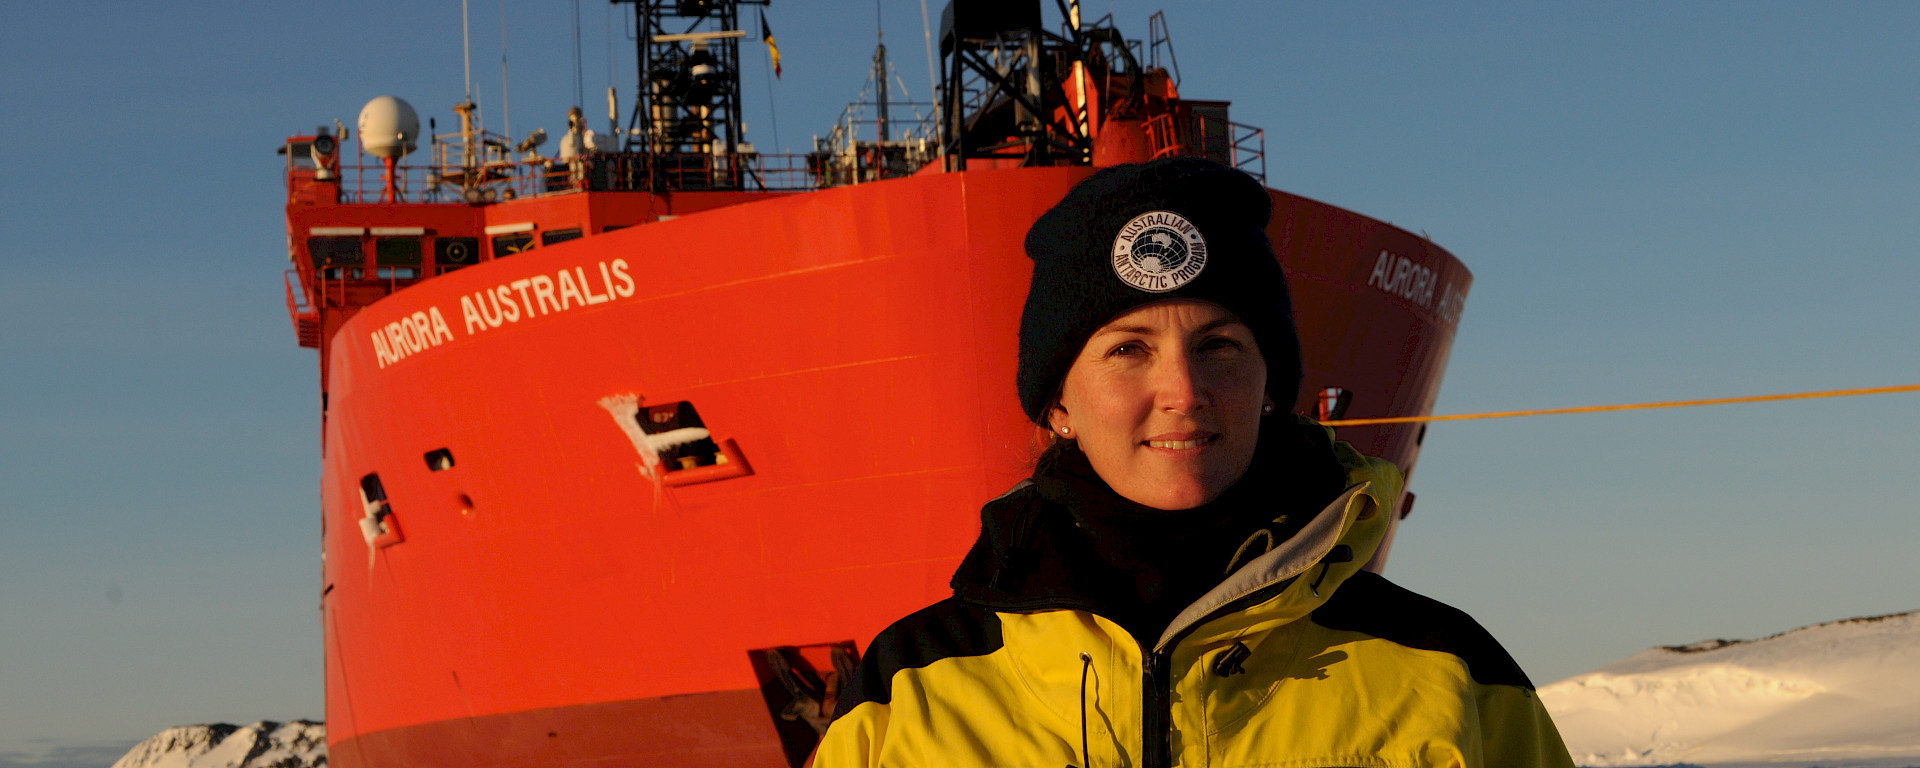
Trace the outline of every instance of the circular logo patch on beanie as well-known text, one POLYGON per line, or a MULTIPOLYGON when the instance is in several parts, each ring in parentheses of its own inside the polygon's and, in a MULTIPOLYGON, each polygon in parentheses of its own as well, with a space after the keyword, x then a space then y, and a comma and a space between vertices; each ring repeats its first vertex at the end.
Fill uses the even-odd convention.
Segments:
POLYGON ((1152 211, 1133 218, 1121 228, 1113 244, 1111 266, 1121 281, 1140 290, 1157 293, 1174 290, 1193 280, 1207 264, 1207 249, 1205 241, 1197 227, 1180 215, 1169 211, 1152 211))

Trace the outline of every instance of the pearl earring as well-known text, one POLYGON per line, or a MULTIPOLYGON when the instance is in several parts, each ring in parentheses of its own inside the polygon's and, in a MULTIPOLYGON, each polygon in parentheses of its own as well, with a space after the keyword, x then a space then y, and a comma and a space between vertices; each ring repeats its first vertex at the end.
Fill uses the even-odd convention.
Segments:
POLYGON ((1059 428, 1060 434, 1064 436, 1069 435, 1071 431, 1069 427, 1063 427, 1065 426, 1059 428))
POLYGON ((1262 415, 1270 415, 1274 410, 1275 406, 1271 403, 1265 403, 1262 407, 1262 415))

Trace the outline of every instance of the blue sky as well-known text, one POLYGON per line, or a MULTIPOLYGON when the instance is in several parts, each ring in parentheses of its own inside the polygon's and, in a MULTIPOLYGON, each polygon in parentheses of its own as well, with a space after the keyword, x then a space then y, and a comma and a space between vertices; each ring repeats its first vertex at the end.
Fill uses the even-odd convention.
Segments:
MULTIPOLYGON (((447 124, 462 93, 458 2, 5 5, 0 14, 0 402, 0 765, 105 765, 120 748, 172 724, 320 717, 317 377, 314 353, 297 347, 281 301, 285 241, 276 144, 391 92, 447 124)), ((1920 5, 1886 3, 1488 4, 1402 3, 1282 4, 1250 2, 1168 5, 1186 93, 1234 101, 1234 119, 1266 128, 1269 184, 1430 233, 1476 273, 1438 409, 1444 414, 1917 383, 1914 244, 1920 241, 1920 58, 1910 51, 1920 5)), ((1651 645, 1763 635, 1818 621, 1920 608, 1920 502, 1898 482, 1919 452, 1920 395, 1434 425, 1413 484, 1421 502, 1400 533, 1388 576, 1474 613, 1541 683, 1597 667, 1651 645)), ((748 135, 763 149, 804 147, 859 91, 874 37, 873 5, 778 0, 768 13, 787 67, 769 95, 761 47, 745 47, 748 135)), ((513 130, 560 132, 575 92, 571 1, 515 2, 506 11, 513 130)), ((475 85, 490 127, 500 129, 500 3, 476 0, 473 12, 475 85)), ((909 89, 925 96, 919 3, 885 0, 886 38, 909 89)), ((608 72, 607 6, 582 0, 582 91, 597 126, 608 72)), ((1131 36, 1143 37, 1152 4, 1089 0, 1089 17, 1112 12, 1131 36)), ((616 86, 631 100, 631 48, 615 33, 616 86)))

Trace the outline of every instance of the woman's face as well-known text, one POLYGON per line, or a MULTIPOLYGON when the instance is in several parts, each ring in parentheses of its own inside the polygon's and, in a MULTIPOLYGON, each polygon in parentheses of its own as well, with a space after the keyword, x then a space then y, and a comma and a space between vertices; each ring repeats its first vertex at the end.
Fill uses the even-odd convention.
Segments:
POLYGON ((1210 303, 1180 300, 1145 305, 1115 319, 1094 332, 1066 374, 1060 401, 1049 413, 1049 424, 1056 433, 1076 440, 1098 475, 1121 496, 1145 506, 1168 510, 1192 509, 1214 499, 1246 472, 1255 451, 1266 393, 1266 366, 1250 329, 1225 309, 1210 303))

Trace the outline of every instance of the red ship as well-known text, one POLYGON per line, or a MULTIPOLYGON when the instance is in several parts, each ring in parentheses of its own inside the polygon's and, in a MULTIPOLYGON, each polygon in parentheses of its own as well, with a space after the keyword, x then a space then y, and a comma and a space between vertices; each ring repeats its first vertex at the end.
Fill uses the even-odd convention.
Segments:
MULTIPOLYGON (((1038 443, 1014 396, 1017 322, 1031 267, 1020 246, 1029 224, 1096 167, 1176 154, 1212 157, 1264 177, 1263 134, 1228 119, 1228 102, 1186 99, 1160 59, 1172 50, 1158 14, 1148 43, 1125 40, 1108 20, 1043 24, 1039 2, 953 2, 941 21, 942 97, 919 122, 888 96, 884 50, 871 98, 806 155, 757 154, 741 135, 738 77, 742 11, 767 0, 636 1, 640 96, 615 138, 591 135, 577 118, 554 158, 474 125, 471 102, 460 105, 461 131, 429 140, 426 162, 405 162, 421 142, 410 108, 385 96, 363 111, 358 140, 371 165, 345 157, 345 128, 287 139, 288 300, 300 343, 320 350, 326 715, 331 763, 342 766, 490 765, 800 766, 862 644, 893 619, 947 596, 949 575, 977 533, 979 506, 1028 473, 1038 443)), ((1429 414, 1472 275, 1439 245, 1378 220, 1274 190, 1270 236, 1290 282, 1305 350, 1306 387, 1295 410, 1324 418, 1429 414)), ((1403 425, 1340 428, 1339 438, 1412 472, 1424 429, 1403 425)))

